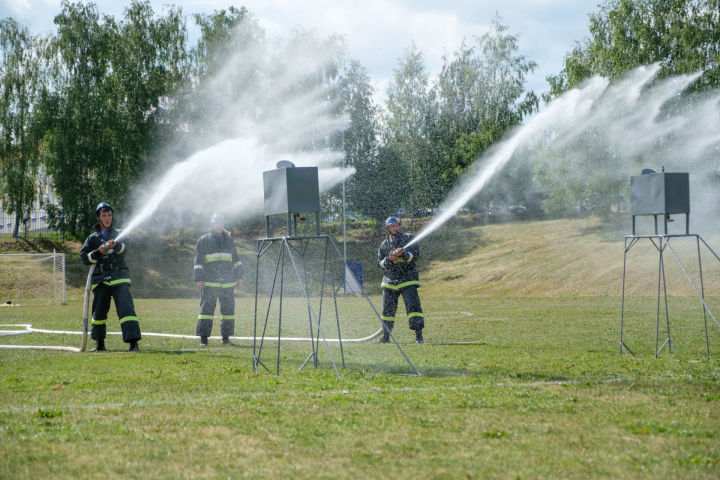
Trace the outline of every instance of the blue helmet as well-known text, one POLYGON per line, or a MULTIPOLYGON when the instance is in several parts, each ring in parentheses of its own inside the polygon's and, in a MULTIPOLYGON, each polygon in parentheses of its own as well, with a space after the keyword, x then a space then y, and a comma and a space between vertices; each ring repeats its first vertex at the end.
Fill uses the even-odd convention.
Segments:
POLYGON ((103 203, 98 204, 96 208, 96 216, 98 216, 103 208, 104 210, 105 208, 110 209, 111 213, 113 211, 112 207, 107 203, 105 202, 101 202, 103 203))
POLYGON ((393 216, 391 216, 387 218, 385 222, 385 226, 386 228, 393 224, 400 224, 400 223, 399 219, 393 216))
POLYGON ((222 214, 214 214, 211 218, 210 223, 213 224, 225 224, 225 220, 222 214))

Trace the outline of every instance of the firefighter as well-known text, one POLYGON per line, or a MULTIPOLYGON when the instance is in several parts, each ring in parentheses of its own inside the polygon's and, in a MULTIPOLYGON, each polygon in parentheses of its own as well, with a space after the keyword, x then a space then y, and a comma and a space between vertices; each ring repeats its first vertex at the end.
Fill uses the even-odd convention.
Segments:
POLYGON ((194 279, 201 292, 200 310, 195 334, 200 337, 201 346, 208 346, 208 338, 211 334, 216 303, 219 299, 221 317, 220 330, 223 345, 231 345, 229 337, 234 334, 235 318, 234 314, 235 308, 234 290, 236 285, 242 287, 243 264, 240 260, 230 233, 224 229, 225 221, 221 215, 216 214, 211 217, 211 231, 201 236, 196 245, 194 265, 194 279))
POLYGON ((108 203, 102 202, 96 208, 98 223, 94 228, 94 232, 87 237, 81 250, 81 259, 85 265, 97 264, 91 278, 93 294, 91 332, 91 338, 96 341, 96 347, 90 351, 106 351, 105 340, 107 329, 107 319, 111 298, 114 298, 115 306, 121 329, 124 342, 129 344, 129 351, 139 351, 138 343, 141 339, 141 333, 130 290, 131 281, 130 274, 125 258, 129 244, 127 236, 117 243, 115 239, 121 233, 113 225, 113 209, 108 203))
POLYGON ((378 251, 378 265, 385 272, 381 283, 382 291, 382 307, 383 335, 379 342, 387 344, 390 340, 390 332, 393 330, 399 295, 403 296, 410 329, 415 331, 417 344, 423 343, 424 318, 418 293, 419 283, 419 276, 415 266, 420 254, 419 248, 416 243, 408 247, 404 248, 412 239, 412 235, 403 233, 400 229, 400 221, 395 217, 391 216, 386 219, 385 224, 388 236, 381 244, 378 251), (399 247, 404 249, 398 251, 399 247))

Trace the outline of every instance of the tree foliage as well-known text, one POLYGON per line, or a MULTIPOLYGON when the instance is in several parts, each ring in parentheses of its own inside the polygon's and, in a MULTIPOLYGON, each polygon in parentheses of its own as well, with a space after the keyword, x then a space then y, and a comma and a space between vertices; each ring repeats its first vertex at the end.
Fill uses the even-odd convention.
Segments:
POLYGON ((565 56, 563 70, 558 74, 547 77, 551 90, 548 99, 569 89, 577 87, 586 79, 594 75, 615 78, 640 66, 656 63, 660 64, 659 78, 688 73, 702 72, 702 76, 693 88, 700 90, 720 87, 720 0, 606 0, 590 18, 589 31, 590 37, 579 43, 565 56))
POLYGON ((37 177, 39 164, 40 130, 37 119, 36 105, 41 91, 41 60, 38 55, 40 48, 40 40, 29 33, 27 29, 11 19, 0 20, 0 196, 3 208, 7 212, 16 214, 13 235, 17 238, 21 219, 27 219, 37 197, 37 177))
MULTIPOLYGON (((448 188, 489 148, 503 137, 509 129, 521 123, 524 118, 537 110, 538 100, 534 92, 525 90, 526 76, 537 68, 536 63, 518 54, 518 39, 496 17, 490 31, 477 38, 473 46, 464 42, 451 58, 446 58, 437 86, 438 110, 438 119, 434 126, 434 137, 442 148, 442 157, 446 159, 446 167, 442 173, 448 188)), ((493 192, 486 191, 483 196, 505 201, 505 196, 521 197, 527 183, 514 186, 506 181, 496 183, 509 188, 493 192)))
MULTIPOLYGON (((524 86, 527 75, 537 67, 535 63, 518 54, 518 39, 496 18, 489 32, 475 39, 474 45, 464 41, 451 57, 444 57, 444 65, 436 83, 431 85, 425 71, 422 55, 413 48, 409 49, 388 90, 387 114, 384 127, 384 142, 387 147, 395 150, 408 192, 404 206, 412 211, 432 209, 439 205, 459 178, 488 148, 502 138, 507 131, 537 109, 537 96, 532 92, 526 92, 524 86)), ((527 184, 503 183, 510 188, 510 196, 519 196, 527 184)))
POLYGON ((210 145, 219 138, 226 138, 234 133, 227 116, 235 113, 226 111, 230 105, 251 110, 252 106, 242 104, 241 98, 248 89, 254 88, 260 80, 259 75, 267 61, 263 48, 259 47, 264 41, 264 34, 256 22, 245 8, 230 7, 226 10, 217 10, 210 14, 195 14, 194 19, 202 34, 197 45, 190 50, 191 66, 189 73, 190 80, 179 102, 180 106, 177 117, 182 124, 188 125, 194 137, 204 137, 210 145), (242 65, 235 65, 237 60, 242 58, 242 65), (223 102, 218 102, 216 98, 223 98, 223 102))
MULTIPOLYGON (((643 65, 658 64, 660 68, 656 77, 660 79, 680 74, 701 73, 699 79, 691 85, 687 93, 690 97, 720 86, 720 2, 716 0, 607 0, 591 15, 589 29, 590 37, 579 43, 565 56, 563 71, 547 78, 551 88, 546 100, 579 86, 587 79, 596 75, 610 78, 611 82, 621 78, 627 73, 643 65)), ((545 203, 546 209, 556 214, 567 214, 567 208, 583 205, 596 214, 608 215, 612 206, 620 204, 627 185, 627 172, 621 168, 622 158, 610 137, 598 143, 595 131, 588 131, 585 136, 578 139, 574 149, 573 172, 563 167, 567 162, 568 148, 563 152, 547 152, 556 159, 552 166, 544 162, 536 166, 536 178, 548 192, 549 198, 545 203), (609 146, 603 149, 597 147, 604 144, 609 146)), ((686 103, 691 109, 694 102, 686 103)))
POLYGON ((429 132, 437 116, 437 105, 434 92, 431 87, 422 54, 414 44, 404 53, 387 92, 386 114, 384 118, 383 144, 394 153, 384 155, 384 159, 395 162, 383 169, 394 174, 378 177, 395 201, 388 204, 389 213, 393 211, 392 204, 401 205, 410 210, 415 210, 432 203, 426 196, 432 189, 435 181, 433 163, 432 147, 429 132))
POLYGON ((44 160, 54 180, 56 192, 60 200, 60 209, 54 213, 56 219, 73 234, 93 223, 94 205, 102 200, 122 209, 147 165, 155 136, 162 98, 178 83, 181 70, 177 65, 185 49, 186 34, 182 19, 176 10, 171 10, 167 16, 156 19, 149 2, 134 2, 126 9, 124 18, 119 24, 110 16, 101 17, 94 4, 71 3, 63 1, 60 14, 54 19, 59 31, 52 41, 51 59, 55 62, 44 108, 51 125, 46 132, 47 154, 44 160))
POLYGON ((339 146, 344 155, 345 165, 355 168, 356 172, 347 182, 347 197, 352 199, 351 209, 375 219, 381 219, 386 214, 385 191, 378 187, 385 175, 377 171, 385 164, 380 159, 377 136, 378 130, 378 112, 372 98, 374 90, 366 70, 359 62, 353 60, 342 66, 334 94, 341 109, 341 114, 346 116, 349 123, 346 129, 340 133, 339 146))
MULTIPOLYGON (((35 177, 41 164, 52 178, 58 204, 47 207, 56 224, 77 235, 94 223, 94 205, 105 200, 122 213, 144 184, 140 180, 210 145, 243 135, 249 125, 258 142, 279 151, 343 151, 343 163, 357 170, 346 182, 350 210, 380 220, 398 210, 419 211, 437 207, 458 179, 478 157, 538 106, 534 93, 524 91, 525 77, 536 65, 518 54, 518 40, 496 19, 490 32, 462 45, 446 59, 440 76, 432 81, 426 70, 422 53, 413 45, 399 61, 383 109, 373 103, 374 87, 364 67, 348 56, 344 37, 294 29, 285 42, 269 41, 258 22, 247 9, 234 7, 191 16, 201 31, 197 45, 188 49, 186 21, 180 8, 171 7, 158 17, 147 0, 133 0, 120 19, 100 14, 95 4, 63 0, 55 21, 57 32, 40 41, 12 22, 2 23, 4 69, 27 76, 4 75, 1 86, 4 116, 1 120, 4 204, 25 213, 34 198, 35 177), (24 95, 10 94, 21 84, 27 88, 24 95), (35 62, 20 66, 19 59, 35 62)), ((339 202, 340 186, 329 192, 330 202, 339 202)), ((508 182, 516 192, 524 189, 522 181, 508 182)))

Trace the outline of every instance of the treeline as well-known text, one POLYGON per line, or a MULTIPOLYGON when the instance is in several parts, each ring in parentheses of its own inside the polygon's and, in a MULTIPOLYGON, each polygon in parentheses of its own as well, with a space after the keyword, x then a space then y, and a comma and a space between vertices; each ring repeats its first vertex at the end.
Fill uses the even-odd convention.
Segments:
MULTIPOLYGON (((231 8, 191 17, 201 32, 196 45, 189 45, 187 20, 181 9, 173 6, 158 16, 148 1, 135 1, 128 6, 121 20, 99 13, 95 4, 64 1, 55 20, 57 32, 46 36, 36 35, 11 18, 0 20, 0 190, 4 209, 19 219, 28 217, 33 204, 40 195, 54 224, 73 234, 82 233, 94 222, 93 207, 102 198, 123 210, 147 175, 163 170, 168 157, 183 158, 193 153, 201 136, 207 145, 228 137, 221 124, 203 119, 223 117, 222 106, 207 99, 218 74, 223 75, 223 96, 240 100, 251 84, 256 86, 272 67, 248 76, 247 71, 232 73, 223 68, 229 55, 245 56, 251 65, 259 54, 278 64, 298 52, 266 53, 276 48, 247 8, 231 8), (37 190, 39 175, 52 176, 54 199, 37 190)), ((436 208, 468 167, 508 131, 539 109, 539 96, 525 88, 526 76, 535 70, 537 63, 518 54, 518 38, 497 17, 488 33, 465 41, 443 59, 443 67, 436 80, 429 77, 422 54, 413 44, 399 61, 382 106, 373 103, 374 88, 365 68, 349 56, 342 36, 322 38, 311 32, 289 31, 289 45, 307 45, 326 54, 317 70, 292 87, 298 97, 321 88, 338 117, 349 118, 349 126, 303 148, 344 150, 346 164, 357 169, 347 185, 347 199, 352 211, 379 219, 398 209, 419 213, 436 208)), ((702 71, 702 81, 694 85, 695 92, 718 87, 720 80, 720 31, 717 0, 688 0, 673 2, 657 0, 609 0, 590 16, 590 37, 567 54, 563 71, 548 78, 551 89, 547 101, 595 74, 616 78, 639 65, 661 62, 661 76, 702 71)), ((561 182, 546 181, 548 172, 538 175, 527 165, 506 171, 502 188, 487 188, 476 202, 522 202, 528 192, 569 188, 561 182)), ((571 202, 587 199, 594 182, 605 185, 596 175, 561 195, 571 202)), ((338 203, 339 188, 323 196, 328 204, 338 203)), ((254 108, 257 118, 267 114, 267 108, 254 108)), ((606 214, 609 205, 588 205, 606 214)))

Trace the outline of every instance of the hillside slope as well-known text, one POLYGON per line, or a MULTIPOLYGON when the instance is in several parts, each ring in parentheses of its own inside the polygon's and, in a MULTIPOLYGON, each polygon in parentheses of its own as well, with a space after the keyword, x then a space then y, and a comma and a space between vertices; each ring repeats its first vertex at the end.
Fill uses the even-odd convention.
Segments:
MULTIPOLYGON (((465 296, 510 295, 552 296, 579 295, 620 295, 622 290, 624 236, 630 232, 629 219, 617 219, 612 223, 601 222, 597 217, 571 220, 553 220, 490 225, 469 227, 458 232, 458 248, 449 247, 448 259, 444 259, 442 252, 436 252, 428 258, 429 264, 423 273, 424 293, 428 295, 465 296)), ((653 295, 657 293, 658 269, 658 251, 648 239, 642 239, 628 251, 626 289, 630 295, 653 295)), ((669 295, 694 295, 693 290, 671 252, 666 249, 665 269, 669 295)), ((696 242, 693 237, 671 239, 671 244, 691 276, 699 283, 696 242)), ((720 294, 720 263, 705 248, 701 255, 706 294, 720 294)), ((720 237, 705 238, 716 253, 720 251, 720 237)))
MULTIPOLYGON (((479 296, 548 296, 621 295, 624 237, 630 230, 629 218, 616 219, 608 223, 595 218, 534 221, 484 225, 476 223, 470 216, 439 228, 420 242, 421 256, 419 263, 423 296, 446 297, 479 296)), ((196 297, 197 293, 192 277, 193 249, 200 231, 186 231, 183 243, 176 233, 169 236, 157 236, 140 230, 132 235, 132 253, 128 257, 133 279, 133 293, 139 298, 196 297)), ((376 267, 376 253, 382 235, 374 229, 355 225, 347 231, 347 259, 363 265, 366 290, 371 294, 377 294, 382 272, 376 267)), ((648 239, 634 245, 628 254, 627 291, 629 295, 656 295, 658 279, 658 252, 648 239)), ((46 240, 30 247, 27 241, 18 243, 3 241, 3 253, 12 253, 15 249, 39 251, 66 250, 67 256, 68 298, 82 296, 87 269, 79 260, 79 244, 50 245, 46 240)), ((238 295, 254 295, 255 256, 256 240, 263 232, 247 229, 234 233, 239 253, 245 265, 245 285, 238 295)), ((669 295, 695 295, 693 290, 671 253, 666 250, 665 270, 669 295)), ((698 285, 697 247, 693 238, 672 239, 672 246, 698 285)), ((702 259, 706 295, 720 295, 720 263, 703 248, 702 259)), ((342 252, 342 236, 339 226, 323 225, 323 231, 333 237, 342 252)), ((704 237, 716 253, 720 252, 720 236, 704 237)), ((420 227, 406 225, 407 232, 416 233, 420 227)))

